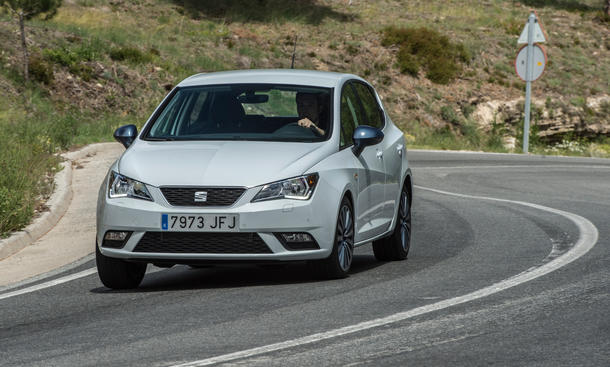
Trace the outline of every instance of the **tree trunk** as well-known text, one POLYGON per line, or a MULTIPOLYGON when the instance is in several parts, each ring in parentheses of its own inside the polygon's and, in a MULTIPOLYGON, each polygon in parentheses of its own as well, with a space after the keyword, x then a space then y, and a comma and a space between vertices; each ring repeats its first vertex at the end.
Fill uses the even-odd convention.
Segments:
POLYGON ((21 38, 23 51, 23 55, 24 73, 25 83, 27 84, 29 80, 29 58, 25 34, 24 17, 24 13, 22 12, 18 12, 19 18, 19 23, 21 34, 21 38))

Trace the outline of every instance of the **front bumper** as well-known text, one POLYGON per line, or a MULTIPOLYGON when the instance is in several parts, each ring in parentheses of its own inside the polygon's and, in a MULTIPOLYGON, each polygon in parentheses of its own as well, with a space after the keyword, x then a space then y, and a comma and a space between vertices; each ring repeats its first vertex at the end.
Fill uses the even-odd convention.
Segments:
POLYGON ((97 222, 97 240, 101 253, 106 256, 130 260, 185 263, 201 261, 292 261, 324 258, 329 256, 333 246, 338 204, 336 202, 341 193, 335 193, 333 188, 321 179, 312 197, 306 201, 282 199, 252 203, 251 201, 260 188, 247 189, 244 193, 231 207, 175 207, 170 205, 158 188, 147 186, 154 202, 130 198, 108 198, 105 183, 101 187, 98 199, 97 222), (161 214, 191 214, 195 215, 208 214, 239 214, 239 231, 230 233, 256 233, 269 249, 268 253, 230 253, 148 252, 134 251, 147 232, 155 232, 170 233, 161 229, 161 214), (298 232, 310 234, 318 244, 319 250, 289 250, 275 235, 282 232, 298 232), (128 231, 132 232, 124 246, 120 249, 101 246, 106 231, 128 231))

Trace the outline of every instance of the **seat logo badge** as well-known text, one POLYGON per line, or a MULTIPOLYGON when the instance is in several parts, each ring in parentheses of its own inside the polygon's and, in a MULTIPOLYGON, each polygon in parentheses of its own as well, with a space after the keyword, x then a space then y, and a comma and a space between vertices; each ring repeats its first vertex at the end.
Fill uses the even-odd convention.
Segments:
POLYGON ((207 200, 207 192, 205 191, 199 191, 194 193, 194 201, 197 202, 206 202, 207 200))

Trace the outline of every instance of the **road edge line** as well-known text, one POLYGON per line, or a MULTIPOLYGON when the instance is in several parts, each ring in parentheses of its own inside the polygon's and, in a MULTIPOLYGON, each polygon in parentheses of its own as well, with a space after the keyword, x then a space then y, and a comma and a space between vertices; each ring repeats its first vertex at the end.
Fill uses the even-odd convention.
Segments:
POLYGON ((90 268, 64 277, 63 277, 46 282, 22 289, 1 294, 0 295, 0 300, 28 293, 47 288, 64 283, 87 276, 93 274, 97 273, 97 268, 90 268))

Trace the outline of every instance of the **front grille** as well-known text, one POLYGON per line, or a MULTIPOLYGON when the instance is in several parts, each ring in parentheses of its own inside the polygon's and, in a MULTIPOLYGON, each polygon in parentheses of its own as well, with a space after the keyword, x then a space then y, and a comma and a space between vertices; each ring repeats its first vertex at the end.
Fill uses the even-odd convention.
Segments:
POLYGON ((238 233, 208 232, 204 233, 200 232, 146 232, 135 248, 133 252, 176 253, 200 253, 223 254, 256 254, 273 253, 257 233, 238 233))
POLYGON ((161 190, 167 201, 173 206, 228 206, 233 205, 246 189, 244 188, 217 188, 195 187, 162 187, 161 190), (195 192, 205 192, 206 201, 195 201, 195 192))

